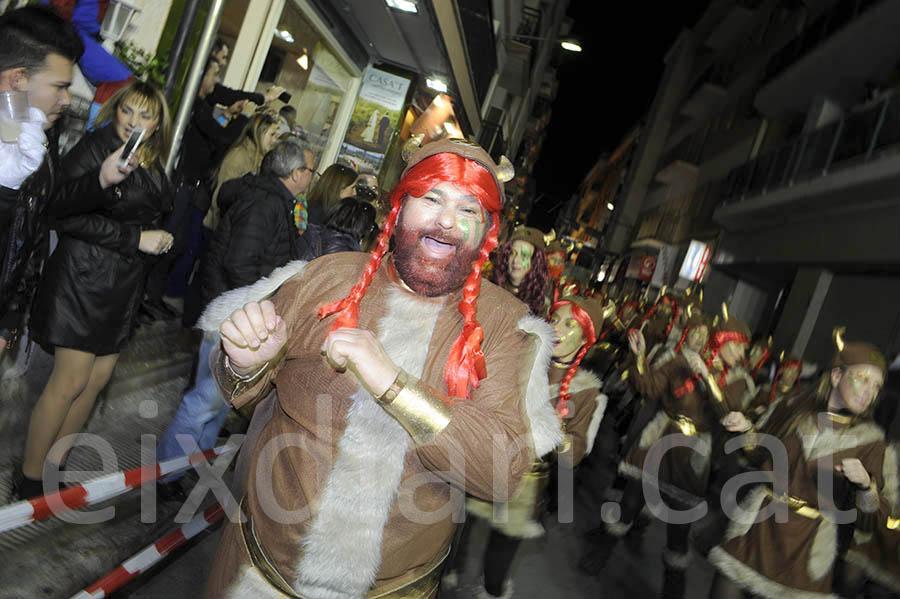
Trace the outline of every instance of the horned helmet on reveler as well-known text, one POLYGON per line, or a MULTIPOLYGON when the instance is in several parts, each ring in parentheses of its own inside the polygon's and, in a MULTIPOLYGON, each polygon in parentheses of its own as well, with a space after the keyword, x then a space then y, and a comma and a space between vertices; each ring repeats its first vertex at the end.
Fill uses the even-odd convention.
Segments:
MULTIPOLYGON (((353 287, 347 297, 321 307, 318 313, 320 319, 337 313, 332 329, 356 326, 361 302, 395 236, 402 237, 405 231, 401 219, 401 210, 408 197, 421 198, 443 183, 450 183, 458 190, 477 199, 483 210, 481 218, 487 231, 465 231, 466 235, 483 235, 481 243, 471 253, 458 251, 453 254, 459 259, 454 268, 445 269, 446 276, 461 278, 460 284, 449 281, 455 288, 422 293, 410 283, 415 277, 414 266, 395 257, 393 264, 401 280, 422 295, 439 295, 462 288, 462 298, 457 307, 464 320, 462 331, 451 348, 445 370, 445 380, 449 394, 458 397, 468 397, 471 390, 478 387, 480 380, 487 376, 484 356, 481 347, 484 332, 476 318, 477 300, 480 291, 482 267, 497 244, 504 198, 503 183, 514 176, 514 168, 504 156, 497 165, 483 148, 469 140, 444 138, 410 151, 408 163, 390 197, 390 210, 360 282, 353 287)), ((445 239, 447 243, 457 244, 458 240, 445 239)), ((400 245, 395 238, 395 253, 400 245)))

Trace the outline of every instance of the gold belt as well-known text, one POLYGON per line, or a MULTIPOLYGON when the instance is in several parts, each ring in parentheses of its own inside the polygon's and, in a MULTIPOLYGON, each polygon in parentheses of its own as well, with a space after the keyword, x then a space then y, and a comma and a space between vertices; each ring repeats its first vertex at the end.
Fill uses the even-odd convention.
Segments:
POLYGON ((809 506, 805 500, 785 494, 778 496, 775 495, 771 488, 767 486, 765 490, 769 497, 776 501, 787 504, 789 508, 799 515, 811 519, 819 519, 822 513, 817 509, 809 506))
MULTIPOLYGON (((372 590, 365 595, 365 599, 427 599, 434 595, 440 583, 443 564, 450 552, 449 546, 447 551, 438 559, 432 561, 423 573, 415 575, 411 580, 403 576, 398 583, 387 589, 372 590)), ((301 595, 297 594, 277 570, 265 554, 256 536, 251 517, 245 513, 246 521, 240 524, 240 529, 245 548, 252 564, 261 574, 265 580, 282 594, 293 599, 304 599, 301 595)), ((245 503, 242 499, 241 508, 245 503)))

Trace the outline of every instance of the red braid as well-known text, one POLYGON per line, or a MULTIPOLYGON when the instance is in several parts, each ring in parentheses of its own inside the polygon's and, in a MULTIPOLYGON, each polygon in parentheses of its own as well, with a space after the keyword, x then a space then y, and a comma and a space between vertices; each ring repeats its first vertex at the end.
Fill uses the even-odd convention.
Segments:
POLYGON ((564 305, 571 305, 573 318, 578 322, 581 327, 585 341, 575 359, 568 369, 560 385, 560 393, 556 408, 557 413, 561 419, 569 414, 567 404, 570 397, 568 390, 569 384, 576 373, 577 369, 587 352, 597 340, 596 332, 593 321, 588 313, 578 305, 570 301, 561 301, 553 305, 550 310, 550 315, 564 305))
POLYGON ((346 298, 321 307, 317 313, 320 319, 339 313, 331 329, 357 326, 360 303, 376 273, 387 250, 397 222, 403 200, 408 196, 421 197, 440 183, 449 182, 467 194, 476 197, 484 208, 491 213, 492 223, 473 268, 463 288, 463 298, 459 305, 459 309, 464 318, 463 330, 452 347, 445 372, 445 381, 450 394, 457 397, 468 397, 470 388, 476 388, 480 380, 487 375, 485 361, 481 346, 483 331, 476 319, 477 298, 480 290, 481 270, 491 251, 496 247, 499 228, 499 212, 502 208, 500 191, 492 174, 477 162, 449 152, 444 152, 427 157, 411 168, 394 189, 390 199, 391 209, 361 282, 352 289, 346 298))
POLYGON ((476 319, 477 299, 480 291, 481 273, 483 266, 498 243, 499 213, 495 212, 491 215, 492 223, 481 249, 478 259, 474 262, 472 271, 469 275, 463 288, 463 297, 458 306, 460 312, 464 318, 463 331, 452 346, 445 371, 445 381, 452 396, 467 397, 469 385, 473 389, 478 387, 481 379, 485 378, 487 374, 484 355, 480 346, 483 336, 483 329, 476 319))

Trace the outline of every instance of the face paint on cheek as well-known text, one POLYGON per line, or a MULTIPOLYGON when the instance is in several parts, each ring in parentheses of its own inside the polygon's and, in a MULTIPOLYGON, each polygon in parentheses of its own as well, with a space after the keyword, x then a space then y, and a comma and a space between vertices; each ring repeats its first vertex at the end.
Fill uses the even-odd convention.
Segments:
POLYGON ((456 223, 462 234, 462 238, 464 243, 468 244, 471 234, 471 226, 469 222, 465 220, 461 220, 456 223))

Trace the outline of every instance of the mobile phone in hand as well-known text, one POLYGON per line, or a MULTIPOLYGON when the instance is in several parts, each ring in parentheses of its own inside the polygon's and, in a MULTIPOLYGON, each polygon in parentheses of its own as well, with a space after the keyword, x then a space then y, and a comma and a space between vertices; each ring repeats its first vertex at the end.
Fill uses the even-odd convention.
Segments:
POLYGON ((281 101, 286 104, 287 104, 291 101, 292 95, 286 91, 280 94, 278 98, 281 101))
POLYGON ((120 155, 118 166, 121 168, 127 167, 140 144, 145 133, 145 128, 138 126, 133 129, 120 155))

